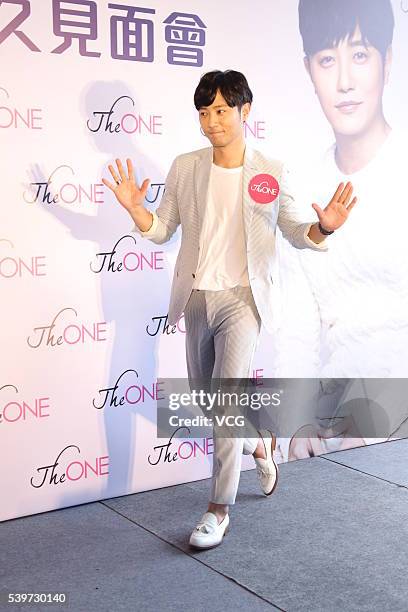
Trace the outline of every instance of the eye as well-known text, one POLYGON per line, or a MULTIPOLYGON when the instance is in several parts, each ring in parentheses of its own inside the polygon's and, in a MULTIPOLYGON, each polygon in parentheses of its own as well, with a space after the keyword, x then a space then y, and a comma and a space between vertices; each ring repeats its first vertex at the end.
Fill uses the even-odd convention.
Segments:
POLYGON ((221 113, 225 113, 225 109, 218 109, 218 113, 221 114, 221 113))
POLYGON ((368 59, 368 55, 367 53, 362 51, 359 51, 354 54, 353 59, 358 63, 363 63, 368 59))
POLYGON ((328 67, 334 63, 334 57, 332 56, 327 55, 320 58, 319 63, 322 67, 328 67))
POLYGON ((202 117, 205 117, 207 114, 207 112, 205 111, 200 111, 199 115, 202 117))

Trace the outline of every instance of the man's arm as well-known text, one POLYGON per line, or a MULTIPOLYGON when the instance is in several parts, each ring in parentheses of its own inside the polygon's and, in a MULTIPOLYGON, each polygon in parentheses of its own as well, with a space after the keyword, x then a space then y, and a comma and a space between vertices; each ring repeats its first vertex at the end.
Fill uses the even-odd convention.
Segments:
POLYGON ((345 185, 341 182, 328 204, 324 209, 314 202, 312 206, 318 217, 318 223, 302 223, 299 219, 299 214, 289 185, 287 168, 283 167, 281 176, 280 197, 280 207, 278 219, 278 224, 285 238, 297 248, 303 248, 308 247, 317 250, 327 250, 327 245, 325 241, 326 236, 342 226, 347 219, 350 212, 357 201, 356 196, 351 200, 353 188, 350 182, 345 185))
POLYGON ((178 162, 176 157, 172 164, 166 179, 165 186, 165 191, 160 204, 156 211, 151 213, 144 208, 144 212, 148 214, 142 217, 136 210, 136 214, 131 215, 135 224, 133 231, 138 232, 142 237, 149 238, 153 243, 160 244, 166 242, 171 238, 180 223, 179 208, 178 209, 177 192, 178 162))
POLYGON ((130 215, 133 220, 137 229, 142 233, 147 233, 152 227, 154 219, 153 214, 145 208, 141 208, 130 215))
POLYGON ((318 228, 314 227, 319 224, 311 222, 302 222, 300 213, 298 207, 295 203, 295 200, 289 178, 289 173, 285 165, 283 166, 281 175, 280 186, 280 203, 278 219, 278 225, 285 239, 289 241, 294 246, 301 249, 306 248, 311 248, 317 250, 327 250, 327 244, 325 241, 325 236, 319 232, 318 228))
POLYGON ((133 166, 131 160, 127 158, 127 166, 128 174, 127 176, 120 160, 116 159, 117 169, 109 164, 109 170, 115 183, 111 183, 103 177, 102 182, 114 193, 119 203, 127 210, 134 222, 133 230, 139 233, 142 237, 146 237, 159 244, 168 241, 176 230, 180 222, 177 198, 177 157, 173 162, 166 180, 164 196, 157 211, 152 213, 145 208, 144 202, 150 179, 145 179, 140 187, 135 180, 133 166))

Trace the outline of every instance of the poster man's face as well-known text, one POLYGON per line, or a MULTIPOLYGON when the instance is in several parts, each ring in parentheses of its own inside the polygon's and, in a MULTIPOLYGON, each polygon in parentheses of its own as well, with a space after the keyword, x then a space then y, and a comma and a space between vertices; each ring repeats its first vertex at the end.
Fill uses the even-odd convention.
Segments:
POLYGON ((336 134, 350 136, 362 134, 369 129, 378 119, 383 117, 382 100, 384 85, 388 80, 389 70, 391 62, 391 50, 389 49, 384 62, 380 53, 374 46, 364 46, 358 25, 353 35, 343 40, 334 48, 321 50, 309 58, 305 58, 305 64, 313 83, 323 111, 336 134))
POLYGON ((240 112, 237 106, 233 107, 229 106, 218 90, 216 96, 211 106, 200 108, 199 112, 200 124, 203 131, 214 147, 222 147, 226 146, 236 139, 242 137, 243 133, 243 128, 242 121, 247 117, 249 110, 249 104, 244 104, 240 112))

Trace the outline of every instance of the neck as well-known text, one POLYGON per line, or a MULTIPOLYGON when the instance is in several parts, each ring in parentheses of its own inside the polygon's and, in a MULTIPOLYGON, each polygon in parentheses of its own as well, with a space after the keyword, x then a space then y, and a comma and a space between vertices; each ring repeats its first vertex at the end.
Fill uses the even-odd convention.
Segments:
POLYGON ((387 138, 391 130, 390 126, 386 122, 383 115, 380 120, 363 133, 350 136, 335 133, 336 141, 335 160, 340 171, 344 174, 352 174, 364 168, 375 156, 380 148, 387 138))
POLYGON ((235 168, 243 165, 245 150, 245 141, 242 137, 236 140, 223 147, 213 147, 213 162, 217 165, 226 168, 235 168))

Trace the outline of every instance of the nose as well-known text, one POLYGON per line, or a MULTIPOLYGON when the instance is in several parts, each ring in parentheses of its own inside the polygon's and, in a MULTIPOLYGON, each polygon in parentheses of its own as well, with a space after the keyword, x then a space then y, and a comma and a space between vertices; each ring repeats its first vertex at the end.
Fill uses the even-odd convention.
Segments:
POLYGON ((338 66, 338 72, 337 87, 338 91, 343 92, 347 92, 354 89, 354 80, 350 68, 348 61, 339 61, 338 66))
POLYGON ((210 112, 208 118, 208 126, 210 129, 218 125, 218 115, 219 114, 210 112))

